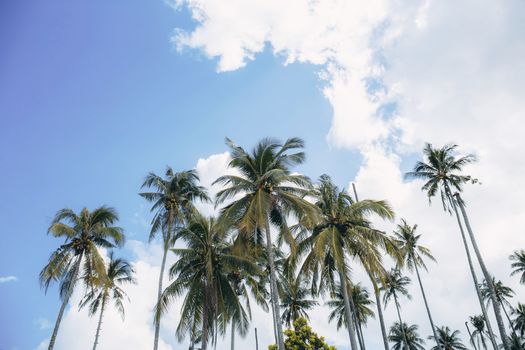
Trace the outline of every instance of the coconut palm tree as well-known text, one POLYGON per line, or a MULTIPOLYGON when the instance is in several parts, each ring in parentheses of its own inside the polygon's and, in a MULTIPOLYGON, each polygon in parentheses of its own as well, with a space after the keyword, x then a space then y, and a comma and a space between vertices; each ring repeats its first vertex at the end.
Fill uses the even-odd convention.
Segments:
MULTIPOLYGON (((468 218, 464 210, 463 202, 458 193, 462 192, 463 186, 467 183, 474 183, 478 181, 470 176, 460 174, 462 170, 466 165, 474 162, 477 159, 472 155, 468 155, 461 157, 454 156, 458 145, 447 145, 441 148, 435 148, 430 144, 427 143, 423 151, 425 157, 425 161, 418 161, 414 167, 413 171, 406 174, 406 178, 414 178, 426 181, 421 189, 427 193, 429 201, 439 193, 443 206, 444 210, 450 211, 453 210, 457 220, 471 273, 481 309, 486 321, 487 327, 494 350, 497 350, 497 345, 480 292, 478 285, 478 280, 475 271, 466 237, 458 210, 458 205, 463 213, 463 217, 476 255, 481 266, 485 278, 489 278, 490 275, 485 266, 469 223, 468 218)), ((501 336, 505 335, 505 329, 498 304, 494 309, 499 330, 501 336)), ((506 344, 506 337, 503 343, 506 344)), ((490 296, 495 298, 495 294, 490 296)), ((509 350, 507 346, 505 349, 509 350)))
POLYGON ((509 259, 514 262, 512 262, 511 266, 513 269, 512 273, 511 271, 511 276, 518 274, 520 274, 520 282, 521 284, 525 284, 525 250, 518 250, 520 251, 515 251, 511 256, 510 254, 509 259))
POLYGON ((90 212, 86 207, 77 214, 72 209, 62 209, 57 212, 48 230, 55 237, 64 239, 64 243, 52 253, 47 264, 40 273, 40 283, 46 292, 51 282, 60 281, 60 297, 62 302, 49 344, 48 350, 53 349, 64 312, 75 287, 79 280, 79 276, 81 265, 85 273, 83 282, 92 288, 92 280, 96 277, 101 278, 105 277, 105 268, 103 259, 99 252, 99 248, 112 248, 124 245, 124 237, 123 230, 119 227, 113 226, 118 220, 118 216, 115 210, 106 206, 102 206, 90 212))
POLYGON ((347 318, 350 343, 353 350, 357 350, 356 332, 351 297, 347 292, 352 290, 351 282, 348 277, 350 270, 350 262, 355 261, 371 270, 378 271, 383 271, 381 249, 393 249, 393 244, 386 239, 386 235, 381 231, 373 229, 368 217, 373 214, 385 219, 393 220, 394 214, 389 205, 384 201, 364 200, 357 202, 344 190, 339 190, 328 175, 322 175, 312 195, 321 213, 321 217, 318 224, 314 226, 310 236, 305 237, 304 233, 299 234, 299 254, 309 252, 301 268, 304 273, 312 273, 312 281, 318 284, 321 293, 329 287, 334 292, 334 274, 339 276, 339 287, 345 303, 345 310, 347 318))
POLYGON ((282 329, 280 306, 277 284, 271 230, 272 226, 278 229, 280 237, 290 245, 293 253, 295 245, 293 238, 286 224, 286 220, 289 215, 315 220, 316 214, 316 208, 303 198, 310 192, 311 184, 307 177, 291 173, 291 167, 301 164, 305 160, 305 155, 302 151, 305 142, 298 138, 290 138, 283 143, 270 139, 263 139, 255 147, 252 152, 248 152, 227 138, 226 142, 229 147, 232 159, 228 165, 239 171, 240 175, 227 175, 219 177, 214 183, 226 186, 223 190, 219 191, 216 197, 216 204, 218 205, 237 196, 242 196, 227 205, 221 210, 221 221, 227 225, 235 225, 241 234, 251 236, 264 232, 270 273, 270 289, 274 326, 279 350, 284 350, 284 341, 282 329))
POLYGON ((471 335, 470 342, 475 348, 477 343, 477 349, 481 349, 480 343, 482 345, 484 350, 487 350, 486 339, 490 339, 490 336, 488 332, 485 327, 486 323, 483 315, 476 315, 470 317, 470 323, 474 326, 474 330, 471 335))
MULTIPOLYGON (((525 350, 525 340, 517 335, 516 333, 513 333, 507 340, 510 345, 510 349, 513 350, 525 350)), ((500 348, 503 349, 503 344, 502 345, 501 343, 500 348)))
POLYGON ((306 284, 303 276, 300 274, 296 277, 289 275, 281 281, 281 307, 283 310, 282 316, 281 316, 284 323, 288 328, 292 327, 293 323, 297 318, 302 317, 309 320, 309 317, 307 311, 311 309, 319 303, 315 300, 308 298, 310 291, 306 284))
POLYGON ((437 329, 437 340, 433 335, 428 338, 435 340, 438 345, 431 348, 431 350, 437 350, 441 349, 446 350, 468 350, 465 346, 461 341, 459 336, 460 332, 457 330, 451 331, 448 326, 443 326, 437 329))
POLYGON ((162 314, 165 313, 171 301, 175 298, 185 294, 179 323, 176 330, 176 335, 180 342, 188 333, 193 334, 193 329, 196 324, 201 324, 201 350, 206 350, 210 341, 215 342, 217 332, 224 333, 229 320, 235 317, 240 329, 246 329, 250 318, 244 309, 235 289, 228 277, 232 271, 243 270, 246 274, 255 275, 260 274, 258 267, 250 260, 231 254, 227 239, 229 232, 223 225, 219 225, 214 218, 207 218, 198 213, 194 213, 186 228, 181 229, 176 235, 186 244, 186 248, 175 248, 170 250, 179 258, 169 270, 170 277, 174 279, 161 294, 161 298, 156 308, 155 322, 158 323, 162 314))
MULTIPOLYGON (((509 287, 505 286, 501 281, 496 281, 494 277, 492 277, 492 284, 495 288, 497 301, 503 310, 506 316, 510 326, 513 330, 513 325, 505 306, 512 307, 508 299, 512 298, 515 294, 513 290, 509 287)), ((483 300, 485 300, 487 307, 491 304, 492 300, 490 296, 490 287, 485 279, 480 287, 483 300)))
POLYGON ((391 328, 389 334, 389 341, 393 343, 392 350, 424 350, 424 340, 420 338, 417 331, 418 327, 417 325, 406 326, 408 324, 395 322, 391 328))
MULTIPOLYGON (((112 300, 115 307, 123 319, 125 314, 123 302, 124 298, 128 298, 122 287, 123 284, 132 283, 136 283, 133 277, 134 270, 128 261, 121 258, 115 258, 113 252, 109 253, 109 261, 106 273, 102 278, 95 277, 94 282, 96 288, 92 288, 84 297, 80 305, 81 309, 89 304, 89 312, 90 316, 95 315, 100 309, 99 318, 93 348, 95 350, 98 344, 101 329, 102 321, 106 305, 112 300)), ((85 278, 91 278, 89 276, 85 278)))
POLYGON ((403 265, 407 267, 411 273, 415 270, 429 320, 433 332, 433 336, 431 339, 438 341, 439 339, 432 317, 420 275, 419 268, 427 269, 424 259, 425 258, 435 262, 435 259, 428 248, 418 244, 421 235, 416 233, 417 225, 411 226, 403 219, 401 219, 401 223, 397 225, 397 229, 394 233, 394 238, 396 243, 403 258, 403 265))
MULTIPOLYGON (((154 214, 149 239, 151 242, 160 231, 162 233, 163 255, 158 284, 157 303, 159 302, 162 291, 164 273, 168 249, 174 246, 176 237, 175 230, 186 222, 188 218, 195 210, 193 202, 197 200, 208 201, 209 199, 205 189, 198 185, 199 178, 195 170, 184 171, 176 173, 168 166, 164 178, 151 172, 147 175, 141 188, 146 188, 152 190, 149 192, 143 192, 138 194, 153 204, 151 210, 154 214)), ((157 322, 155 326, 154 345, 154 350, 158 349, 160 322, 157 322)))
POLYGON ((519 332, 521 337, 523 337, 525 333, 525 304, 519 303, 515 309, 511 309, 511 315, 515 317, 514 318, 512 323, 515 330, 519 332))
MULTIPOLYGON (((396 307, 399 322, 398 325, 404 325, 401 316, 400 311, 399 296, 404 296, 409 299, 411 299, 411 295, 409 293, 407 288, 410 283, 410 279, 406 276, 402 276, 401 272, 396 268, 392 268, 388 273, 385 278, 384 284, 382 288, 384 293, 383 298, 385 309, 389 301, 393 299, 396 307)), ((406 346, 408 346, 408 338, 406 338, 405 341, 406 346)))

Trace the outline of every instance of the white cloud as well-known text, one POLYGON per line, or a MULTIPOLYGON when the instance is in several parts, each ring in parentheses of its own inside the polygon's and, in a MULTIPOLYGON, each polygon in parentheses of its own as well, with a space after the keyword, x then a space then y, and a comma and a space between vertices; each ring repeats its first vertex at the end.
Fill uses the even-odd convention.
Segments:
POLYGON ((40 317, 34 320, 34 324, 41 330, 46 330, 51 328, 52 326, 51 322, 46 318, 42 317, 40 317))
POLYGON ((4 283, 17 281, 17 277, 15 276, 1 276, 0 279, 0 283, 4 283))

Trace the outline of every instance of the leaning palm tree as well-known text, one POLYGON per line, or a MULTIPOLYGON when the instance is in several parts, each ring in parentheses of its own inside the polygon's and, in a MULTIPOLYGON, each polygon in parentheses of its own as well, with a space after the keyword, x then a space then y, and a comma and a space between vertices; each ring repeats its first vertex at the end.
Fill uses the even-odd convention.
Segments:
MULTIPOLYGON (((513 330, 513 325, 505 306, 513 308, 512 307, 508 299, 512 298, 515 294, 512 288, 506 286, 500 281, 496 281, 494 277, 492 277, 492 284, 495 288, 497 301, 503 310, 506 316, 510 326, 513 330)), ((488 284, 485 279, 480 287, 483 300, 485 300, 487 307, 491 304, 492 300, 490 296, 490 289, 488 284)))
MULTIPOLYGON (((195 211, 194 204, 194 200, 208 201, 209 199, 205 189, 197 184, 199 180, 197 173, 193 170, 185 171, 174 173, 170 167, 167 167, 164 179, 154 173, 149 173, 146 177, 142 187, 150 189, 153 191, 139 193, 140 196, 153 203, 151 210, 154 214, 149 239, 151 242, 160 231, 162 233, 163 251, 163 256, 160 271, 158 286, 157 304, 159 302, 162 291, 164 272, 168 249, 174 246, 176 236, 175 231, 186 222, 189 215, 195 211)), ((160 322, 157 322, 155 326, 154 345, 154 350, 158 349, 160 322)))
MULTIPOLYGON (((427 143, 423 151, 426 161, 418 161, 414 167, 413 171, 406 174, 406 177, 426 180, 421 190, 426 191, 429 201, 439 193, 444 209, 450 212, 453 208, 458 223, 470 270, 482 312, 487 323, 487 327, 494 350, 497 350, 497 345, 480 292, 478 285, 478 280, 475 271, 465 233, 461 221, 458 210, 458 206, 460 207, 471 242, 485 278, 489 280, 490 276, 482 258, 468 220, 464 207, 464 203, 459 194, 463 190, 463 186, 467 183, 475 183, 478 181, 470 176, 461 174, 462 169, 467 165, 474 162, 476 159, 473 155, 469 155, 457 158, 454 154, 458 145, 447 145, 441 148, 435 148, 430 144, 427 143)), ((495 306, 494 311, 500 334, 504 338, 503 343, 506 344, 505 329, 499 306, 495 300, 495 293, 491 284, 491 298, 493 298, 495 306)), ((509 350, 506 345, 505 350, 509 350)))
POLYGON ((457 330, 451 331, 449 327, 445 326, 437 328, 437 338, 430 336, 429 339, 435 340, 438 345, 431 348, 431 350, 437 350, 441 349, 446 350, 468 350, 465 346, 461 341, 459 336, 460 332, 457 330))
POLYGON ((520 282, 521 284, 525 284, 525 250, 518 250, 520 251, 515 251, 511 256, 510 254, 509 259, 514 262, 512 262, 511 266, 513 269, 512 273, 511 271, 511 276, 518 274, 520 275, 520 282))
POLYGON ((227 175, 219 177, 214 183, 227 186, 223 190, 219 191, 216 197, 216 205, 220 204, 237 196, 241 196, 221 209, 221 220, 226 225, 235 225, 242 235, 253 236, 264 232, 270 275, 270 288, 272 311, 278 349, 284 350, 284 342, 278 291, 271 231, 272 226, 278 229, 280 236, 290 245, 293 253, 295 244, 286 223, 287 216, 292 215, 314 221, 317 213, 316 208, 303 198, 310 192, 311 184, 307 177, 291 173, 291 167, 301 164, 305 160, 305 155, 302 151, 305 142, 298 138, 292 138, 283 143, 270 139, 263 139, 255 147, 252 152, 248 152, 227 138, 226 142, 229 147, 232 159, 229 166, 238 170, 240 175, 227 175))
POLYGON ((427 269, 424 259, 425 258, 435 262, 435 259, 428 248, 418 244, 421 235, 416 233, 417 225, 410 226, 403 218, 401 224, 397 225, 397 229, 394 233, 394 238, 396 243, 403 258, 402 263, 412 272, 415 270, 429 320, 433 333, 433 338, 438 343, 439 338, 433 321, 420 275, 419 268, 427 269))
MULTIPOLYGON (((411 299, 411 295, 409 293, 407 288, 410 283, 410 279, 406 276, 402 276, 401 272, 396 268, 392 268, 388 273, 385 278, 384 286, 383 284, 382 288, 384 293, 383 298, 385 309, 389 301, 393 299, 396 307, 398 318, 399 324, 404 324, 401 317, 400 310, 399 296, 404 296, 409 299, 411 299)), ((406 346, 409 346, 408 342, 408 338, 406 338, 405 341, 406 346)))
POLYGON ((476 315, 470 317, 470 323, 474 326, 474 330, 471 335, 470 339, 470 343, 477 349, 481 349, 481 345, 484 350, 487 350, 486 339, 490 339, 490 336, 488 332, 485 327, 486 323, 483 315, 476 315))
POLYGON ((50 340, 48 349, 53 350, 64 311, 78 282, 81 264, 87 278, 82 280, 90 286, 94 277, 105 278, 105 268, 103 259, 100 254, 98 248, 113 248, 124 244, 124 234, 120 227, 113 226, 118 220, 118 215, 114 209, 103 206, 91 211, 85 208, 78 214, 69 209, 63 209, 58 211, 48 230, 53 236, 66 240, 57 250, 52 253, 47 264, 40 273, 40 284, 46 291, 52 282, 60 281, 60 295, 62 303, 50 340))
POLYGON ((306 284, 303 276, 300 274, 296 277, 289 275, 281 281, 281 307, 283 310, 282 316, 281 316, 284 323, 288 328, 292 327, 294 321, 300 317, 310 320, 307 311, 311 309, 319 303, 315 300, 308 298, 310 291, 306 284))
POLYGON ((321 175, 320 181, 312 195, 321 213, 319 223, 312 228, 310 236, 304 237, 306 233, 300 233, 299 253, 308 252, 301 269, 305 273, 312 273, 312 281, 319 283, 319 293, 329 288, 333 295, 334 288, 334 275, 338 275, 339 282, 338 287, 343 297, 345 308, 350 343, 353 350, 357 350, 356 328, 351 296, 348 292, 353 289, 349 278, 351 261, 356 261, 369 270, 378 271, 383 271, 381 249, 393 249, 393 245, 383 232, 372 228, 369 218, 372 214, 384 219, 393 219, 394 214, 388 203, 384 201, 364 200, 357 202, 344 190, 339 190, 328 175, 321 175))
POLYGON ((175 298, 185 294, 179 323, 176 330, 176 335, 180 342, 188 334, 193 334, 196 322, 200 323, 201 334, 200 339, 202 350, 206 350, 209 342, 215 343, 215 336, 217 332, 224 333, 229 320, 234 316, 241 329, 246 329, 249 317, 245 311, 235 289, 228 276, 232 271, 240 269, 251 275, 261 274, 259 268, 250 260, 231 254, 229 247, 226 240, 229 232, 213 218, 207 218, 198 213, 194 213, 187 227, 178 232, 178 236, 186 244, 186 248, 177 248, 171 249, 179 259, 174 264, 170 269, 170 276, 175 278, 166 288, 161 295, 160 301, 156 308, 155 322, 158 323, 162 314, 166 312, 171 301, 175 298))
POLYGON ((518 304, 516 308, 511 310, 511 315, 514 316, 512 323, 515 331, 518 331, 521 337, 524 337, 525 333, 525 304, 519 303, 518 304))
POLYGON ((109 255, 109 261, 106 274, 103 278, 95 278, 94 285, 98 288, 93 288, 86 295, 81 302, 80 307, 81 308, 89 304, 89 312, 90 316, 95 315, 100 309, 99 318, 93 348, 95 350, 98 344, 104 312, 107 305, 112 300, 115 307, 124 320, 124 309, 123 300, 128 296, 122 288, 122 284, 135 283, 135 279, 133 278, 134 270, 130 263, 124 259, 120 258, 115 258, 112 251, 109 255))
POLYGON ((390 330, 389 337, 389 341, 393 343, 392 350, 424 350, 424 340, 420 338, 417 332, 418 326, 416 325, 407 326, 407 324, 395 322, 390 330))

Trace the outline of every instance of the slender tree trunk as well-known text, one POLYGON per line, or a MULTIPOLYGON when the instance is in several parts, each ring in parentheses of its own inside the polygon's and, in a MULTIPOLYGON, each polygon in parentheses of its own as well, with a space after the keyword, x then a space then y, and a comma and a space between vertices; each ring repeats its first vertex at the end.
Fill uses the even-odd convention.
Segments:
POLYGON ((461 210, 466 227, 473 247, 485 279, 489 288, 490 293, 490 297, 492 301, 494 312, 499 330, 500 336, 505 350, 510 350, 506 333, 505 328, 501 314, 500 306, 497 299, 492 277, 488 270, 482 257, 473 232, 462 200, 458 193, 455 196, 461 210))
POLYGON ((505 315, 509 323, 509 326, 512 332, 515 337, 518 337, 515 331, 513 323, 502 301, 501 303, 501 307, 504 312, 505 315))
POLYGON ((256 350, 258 350, 258 341, 257 328, 255 328, 255 336, 256 350))
POLYGON ((278 291, 277 287, 273 248, 270 229, 270 224, 267 218, 265 225, 267 252, 270 271, 270 283, 271 301, 274 317, 275 328, 275 332, 277 336, 277 340, 278 350, 284 350, 284 338, 282 328, 282 324, 280 321, 280 307, 278 291))
MULTIPOLYGON (((359 321, 357 317, 357 310, 352 296, 349 296, 350 307, 353 318, 360 347, 362 350, 366 350, 362 333, 359 321)), ((347 281, 348 285, 349 290, 353 290, 353 286, 351 281, 349 280, 347 281)))
POLYGON ((96 350, 97 344, 98 346, 98 341, 100 333, 103 316, 104 311, 106 302, 106 297, 107 297, 106 293, 103 294, 100 312, 99 319, 96 332, 93 348, 93 350, 96 350))
POLYGON ((235 348, 234 344, 235 336, 235 330, 233 321, 232 321, 231 338, 231 350, 234 350, 235 348))
POLYGON ((482 342, 482 344, 485 350, 487 350, 487 347, 483 334, 480 333, 480 337, 482 342))
POLYGON ((381 329, 384 346, 385 350, 389 350, 388 340, 387 336, 385 323, 381 304, 380 291, 377 285, 377 282, 372 278, 374 277, 370 276, 373 285, 376 301, 376 305, 378 312, 381 329))
POLYGON ((461 220, 458 212, 456 202, 452 197, 451 201, 456 217, 460 231, 466 254, 471 274, 475 288, 478 299, 487 328, 489 334, 489 338, 494 349, 494 350, 498 350, 498 348, 489 318, 486 309, 485 305, 481 296, 478 280, 476 275, 467 241, 461 220))
MULTIPOLYGON (((157 306, 160 302, 161 296, 162 295, 163 277, 165 268, 166 260, 168 249, 168 242, 164 242, 164 248, 162 261, 161 265, 159 278, 158 285, 158 289, 157 306)), ((160 327, 160 318, 157 323, 156 321, 155 327, 154 346, 154 350, 158 350, 158 346, 160 327)))
POLYGON ((348 294, 348 290, 346 281, 346 277, 340 269, 339 274, 341 287, 341 291, 344 299, 346 316, 348 322, 347 329, 349 334, 350 344, 352 350, 357 350, 356 331, 351 310, 350 298, 348 294))
POLYGON ((64 312, 67 305, 74 289, 78 275, 82 258, 83 256, 83 251, 78 258, 77 262, 75 263, 74 272, 72 276, 72 281, 65 296, 58 314, 50 341, 49 343, 48 350, 53 350, 58 332, 64 312))
POLYGON ((406 336, 406 330, 402 321, 402 320, 399 308, 399 304, 398 302, 396 293, 394 291, 394 299, 396 307, 399 323, 403 334, 403 338, 405 345, 404 349, 408 350, 409 349, 409 345, 406 336))
POLYGON ((471 343, 474 347, 474 350, 478 350, 478 349, 474 341, 474 339, 470 330, 468 326, 468 322, 465 322, 465 326, 466 326, 470 339, 469 337, 471 343))
POLYGON ((434 336, 434 340, 435 340, 438 347, 439 348, 444 348, 439 343, 434 323, 431 314, 426 297, 426 296, 423 285, 421 280, 417 263, 414 263, 414 265, 416 273, 420 287, 424 302, 428 316, 432 330, 434 336))
POLYGON ((364 338, 364 332, 363 334, 362 326, 360 322, 357 322, 358 327, 361 339, 363 350, 366 350, 366 346, 364 338))

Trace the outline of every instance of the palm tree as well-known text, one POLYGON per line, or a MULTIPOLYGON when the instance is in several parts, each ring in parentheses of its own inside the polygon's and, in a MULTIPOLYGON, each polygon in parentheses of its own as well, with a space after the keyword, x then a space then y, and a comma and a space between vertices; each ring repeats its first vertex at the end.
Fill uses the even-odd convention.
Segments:
MULTIPOLYGON (((406 276, 402 276, 400 271, 396 268, 392 268, 388 273, 385 278, 384 284, 382 288, 384 292, 383 299, 385 309, 389 301, 393 299, 396 307, 399 322, 398 324, 404 325, 401 317, 400 310, 400 306, 398 298, 399 295, 403 295, 409 299, 411 299, 411 297, 407 289, 407 288, 410 283, 410 279, 406 276)), ((408 347, 408 338, 405 338, 405 343, 408 347)))
POLYGON ((418 326, 416 325, 407 326, 407 324, 395 322, 391 328, 388 339, 394 344, 391 350, 424 350, 424 340, 420 338, 417 332, 418 326))
MULTIPOLYGON (((53 349, 64 312, 74 289, 77 284, 81 265, 84 266, 85 275, 92 277, 96 276, 100 278, 105 276, 105 268, 103 259, 97 248, 113 248, 124 244, 124 234, 120 227, 113 226, 118 220, 118 215, 114 209, 103 206, 91 211, 85 208, 78 214, 74 213, 71 209, 63 209, 58 211, 48 230, 53 236, 65 239, 64 243, 52 253, 47 264, 40 273, 40 284, 46 291, 52 282, 60 281, 60 295, 62 302, 49 344, 48 350, 53 349)), ((83 279, 86 284, 91 285, 91 279, 83 279)))
MULTIPOLYGON (((510 349, 513 350, 525 350, 525 340, 517 335, 516 333, 513 333, 507 340, 510 345, 510 349)), ((503 349, 503 345, 504 344, 500 345, 500 348, 503 349)))
POLYGON ((219 331, 223 334, 229 319, 235 317, 240 329, 246 329, 249 317, 244 309, 235 289, 228 277, 231 272, 239 269, 250 275, 260 274, 259 270, 255 264, 249 260, 230 253, 230 248, 227 242, 228 231, 223 225, 219 225, 214 218, 207 218, 198 213, 194 213, 187 227, 179 231, 177 236, 186 243, 186 248, 171 249, 179 259, 173 265, 170 269, 170 276, 175 278, 164 290, 156 310, 155 321, 158 325, 161 316, 167 309, 172 299, 180 296, 185 293, 180 320, 176 331, 176 335, 180 342, 188 333, 193 334, 193 329, 196 324, 201 324, 201 350, 206 350, 210 338, 215 342, 215 334, 219 331))
POLYGON ((429 339, 434 339, 438 345, 431 348, 431 350, 437 350, 441 349, 446 350, 468 350, 465 346, 461 341, 459 334, 459 330, 450 331, 449 327, 444 326, 437 329, 437 338, 430 336, 429 339))
MULTIPOLYGON (((486 321, 487 327, 494 350, 497 350, 497 345, 480 292, 478 285, 478 281, 472 261, 469 248, 457 207, 460 206, 475 253, 482 268, 485 278, 490 278, 480 254, 466 215, 464 211, 463 203, 458 193, 463 191, 463 185, 470 182, 474 183, 478 181, 469 176, 460 174, 461 170, 467 165, 474 162, 476 159, 473 155, 469 155, 457 158, 453 155, 458 145, 447 145, 441 148, 435 148, 430 144, 426 144, 423 152, 427 161, 418 161, 415 166, 412 172, 407 172, 406 177, 426 180, 421 190, 426 191, 430 203, 431 198, 437 195, 439 191, 444 210, 449 210, 453 209, 457 220, 474 284, 482 312, 486 321)), ((505 336, 505 329, 498 305, 494 309, 501 337, 505 336)), ((506 337, 503 343, 506 344, 506 337)), ((504 349, 509 350, 507 346, 504 349)))
POLYGON ((333 295, 334 285, 334 273, 339 276, 339 287, 344 300, 350 343, 353 350, 357 349, 356 333, 351 296, 347 293, 353 289, 348 277, 350 270, 350 259, 356 260, 367 269, 372 271, 384 271, 382 264, 380 248, 393 247, 383 232, 373 229, 368 217, 373 213, 384 219, 393 219, 394 215, 389 205, 385 201, 363 200, 356 203, 345 190, 340 190, 333 183, 328 175, 322 175, 319 183, 312 194, 321 213, 320 222, 314 227, 310 236, 304 238, 304 232, 299 235, 300 239, 299 253, 310 250, 301 269, 305 273, 313 272, 312 281, 320 281, 319 293, 330 287, 333 295))
POLYGON ((101 279, 97 278, 93 283, 98 287, 92 289, 83 299, 80 305, 81 308, 89 304, 89 312, 90 316, 95 315, 100 308, 100 313, 94 342, 93 346, 93 350, 97 347, 99 337, 105 308, 108 302, 112 300, 117 310, 124 320, 124 306, 122 301, 127 296, 122 287, 123 284, 130 283, 136 283, 133 277, 134 271, 129 262, 121 258, 115 258, 112 251, 109 255, 109 262, 107 268, 106 276, 101 279))
POLYGON ((519 331, 521 337, 523 337, 525 333, 525 304, 519 303, 515 309, 511 309, 511 315, 515 317, 514 318, 513 322, 512 322, 514 330, 519 331))
POLYGON ((306 156, 301 150, 304 146, 304 142, 298 138, 290 138, 283 144, 271 139, 263 139, 255 147, 252 152, 247 152, 227 138, 226 142, 230 149, 232 159, 228 165, 240 172, 240 176, 228 175, 219 177, 214 183, 228 186, 217 194, 216 201, 217 205, 231 199, 238 194, 242 197, 223 207, 221 211, 221 219, 227 225, 235 225, 242 235, 252 236, 264 232, 266 240, 266 250, 270 272, 270 289, 274 326, 279 350, 284 350, 284 341, 282 329, 280 306, 277 284, 271 231, 271 226, 278 228, 280 236, 291 246, 293 253, 295 244, 286 223, 287 215, 293 215, 315 221, 316 208, 303 198, 309 193, 311 186, 309 179, 301 175, 291 174, 290 168, 303 162, 306 156))
MULTIPOLYGON (((494 277, 492 277, 492 284, 495 288, 496 295, 496 299, 499 304, 502 308, 506 316, 510 326, 513 330, 513 325, 505 306, 512 307, 508 299, 513 297, 515 293, 511 288, 506 286, 500 281, 496 281, 494 277)), ((490 289, 489 285, 485 279, 480 287, 483 300, 485 300, 487 307, 491 304, 492 300, 490 296, 490 289)))
POLYGON ((511 276, 518 274, 522 274, 520 276, 520 282, 521 284, 525 284, 525 250, 518 250, 520 251, 515 251, 511 256, 510 254, 509 259, 514 262, 510 265, 513 269, 512 273, 511 271, 511 276))
POLYGON ((491 338, 488 332, 485 328, 486 323, 483 315, 476 315, 470 317, 470 321, 474 328, 474 330, 471 335, 470 342, 475 348, 477 343, 477 349, 480 349, 480 342, 484 350, 488 350, 487 349, 485 338, 491 338))
MULTIPOLYGON (((162 291, 163 279, 166 260, 168 249, 174 246, 175 242, 175 229, 185 223, 187 219, 195 210, 193 203, 195 200, 208 201, 209 199, 205 189, 198 185, 199 178, 195 170, 184 171, 175 173, 168 166, 164 178, 161 177, 152 172, 147 175, 141 188, 147 188, 153 190, 150 192, 143 192, 138 194, 153 204, 150 210, 155 213, 152 222, 152 227, 150 232, 149 241, 153 240, 159 231, 162 233, 163 247, 163 256, 160 271, 158 286, 157 304, 159 302, 162 291)), ((160 326, 160 321, 155 324, 154 350, 158 350, 158 345, 160 326)))
POLYGON ((311 309, 319 303, 315 300, 308 298, 310 291, 307 287, 304 279, 300 273, 295 279, 293 276, 289 275, 281 282, 281 306, 283 310, 282 319, 285 325, 289 328, 291 328, 293 323, 297 318, 302 317, 309 320, 309 317, 307 311, 311 309))
POLYGON ((403 263, 412 273, 415 269, 427 313, 433 333, 433 339, 437 342, 439 338, 437 334, 428 304, 426 296, 419 272, 420 267, 427 271, 427 268, 423 258, 427 258, 430 260, 435 261, 435 259, 428 248, 418 244, 421 235, 415 233, 417 229, 417 225, 411 226, 402 218, 401 224, 397 225, 397 229, 394 233, 394 239, 398 246, 400 252, 403 257, 403 263))

